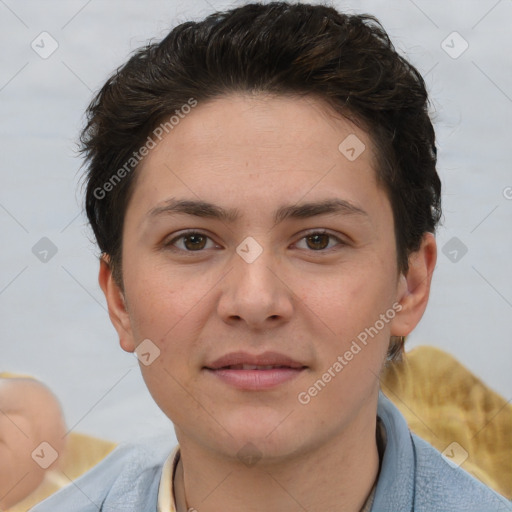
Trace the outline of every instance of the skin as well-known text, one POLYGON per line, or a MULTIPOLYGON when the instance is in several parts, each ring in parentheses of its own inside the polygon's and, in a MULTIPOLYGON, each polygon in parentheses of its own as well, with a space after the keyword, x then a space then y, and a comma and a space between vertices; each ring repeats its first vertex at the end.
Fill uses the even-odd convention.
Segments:
POLYGON ((200 104, 153 149, 139 168, 134 192, 126 211, 122 250, 124 291, 115 283, 106 257, 101 260, 99 278, 122 349, 132 353, 144 339, 150 339, 161 353, 149 366, 141 364, 142 375, 155 401, 174 424, 182 456, 175 478, 178 511, 193 507, 200 512, 277 510, 318 512, 327 510, 358 511, 364 503, 378 474, 378 455, 375 436, 379 378, 391 335, 407 335, 417 325, 426 307, 436 256, 435 236, 425 233, 420 250, 411 255, 407 277, 398 273, 392 211, 386 192, 377 184, 372 143, 367 134, 314 99, 235 94, 200 104), (256 355, 268 350, 280 352, 308 367, 298 377, 271 390, 251 391, 233 388, 202 368, 218 357, 239 349, 256 355), (357 335, 374 323, 397 303, 402 309, 306 406, 297 401, 298 393, 308 390, 349 347, 357 335), (280 206, 340 198, 364 210, 365 214, 329 214, 274 223, 274 211, 280 206), (233 222, 182 214, 147 215, 170 198, 200 200, 239 210, 240 218, 233 222), (349 134, 355 134, 367 147, 358 158, 350 162, 337 148, 349 134), (236 247, 250 235, 264 251, 250 264, 237 254, 236 247), (260 460, 247 466, 236 454, 251 442, 260 460), (199 230, 207 240, 176 239, 187 229, 199 230), (313 242, 306 237, 321 228, 333 235, 313 242))
POLYGON ((46 470, 52 470, 59 466, 61 456, 65 448, 65 438, 66 428, 59 402, 52 392, 44 385, 32 379, 16 378, 14 379, 0 379, 0 509, 7 509, 25 498, 37 488, 44 478, 45 470, 33 460, 32 454, 42 442, 47 442, 57 451, 58 457, 46 470))

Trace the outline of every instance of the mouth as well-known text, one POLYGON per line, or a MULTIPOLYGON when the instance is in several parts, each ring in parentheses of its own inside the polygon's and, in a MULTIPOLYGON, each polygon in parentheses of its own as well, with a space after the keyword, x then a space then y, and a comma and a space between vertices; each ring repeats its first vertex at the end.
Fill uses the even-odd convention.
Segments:
POLYGON ((240 370, 270 370, 276 368, 289 368, 296 369, 303 368, 305 365, 281 353, 268 351, 260 354, 251 354, 239 351, 226 354, 206 365, 205 368, 213 370, 227 369, 240 370))
MULTIPOLYGON (((241 364, 236 365, 231 365, 220 367, 215 369, 219 370, 272 370, 278 368, 298 369, 296 368, 284 365, 263 365, 241 364)), ((210 369, 214 369, 216 368, 207 368, 210 369)))
POLYGON ((293 380, 309 367, 282 354, 269 352, 258 355, 251 355, 246 353, 238 352, 225 355, 202 368, 224 384, 238 389, 255 391, 275 388, 293 380))

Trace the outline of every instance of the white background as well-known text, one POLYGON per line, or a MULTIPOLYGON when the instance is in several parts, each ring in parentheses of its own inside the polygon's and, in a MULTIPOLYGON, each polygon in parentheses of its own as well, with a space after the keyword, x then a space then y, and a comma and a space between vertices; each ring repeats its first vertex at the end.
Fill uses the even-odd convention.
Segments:
MULTIPOLYGON (((0 0, 0 142, 1 146, 0 231, 2 238, 0 285, 0 369, 31 374, 46 382, 61 399, 69 428, 120 442, 173 428, 153 402, 141 378, 136 359, 120 350, 97 279, 97 250, 81 210, 80 165, 75 145, 91 95, 132 52, 151 38, 159 40, 177 23, 241 4, 214 0, 174 1, 99 0, 47 1, 0 0), (42 59, 30 45, 44 30, 58 42, 58 48, 48 59, 42 59), (45 264, 35 257, 31 248, 44 236, 56 245, 58 253, 45 264)), ((512 2, 507 0, 414 0, 334 1, 334 7, 353 12, 367 12, 378 17, 396 45, 424 75, 432 100, 439 152, 439 171, 443 184, 444 220, 437 236, 440 250, 428 311, 408 341, 407 349, 424 344, 437 345, 455 356, 507 400, 512 398, 512 322, 512 198, 511 156, 512 84, 512 2), (455 30, 470 46, 457 59, 448 55, 440 45, 455 30), (455 236, 469 249, 455 264, 441 250, 455 236)), ((447 40, 456 53, 464 42, 455 35, 447 40)))

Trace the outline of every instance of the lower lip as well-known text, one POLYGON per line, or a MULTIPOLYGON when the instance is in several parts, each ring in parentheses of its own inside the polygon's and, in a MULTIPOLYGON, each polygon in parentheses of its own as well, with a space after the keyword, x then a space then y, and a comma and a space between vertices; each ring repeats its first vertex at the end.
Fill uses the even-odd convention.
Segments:
POLYGON ((217 370, 205 369, 210 373, 226 383, 239 389, 250 390, 263 390, 270 389, 284 383, 294 379, 303 372, 305 368, 277 368, 266 370, 241 370, 219 369, 217 370))

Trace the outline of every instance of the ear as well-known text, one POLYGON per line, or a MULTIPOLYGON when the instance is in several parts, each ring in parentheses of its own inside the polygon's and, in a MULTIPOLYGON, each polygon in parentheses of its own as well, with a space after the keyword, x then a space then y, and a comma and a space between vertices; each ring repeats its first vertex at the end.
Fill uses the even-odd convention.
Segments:
POLYGON ((100 259, 100 266, 98 280, 100 286, 105 296, 107 302, 109 315, 112 323, 118 334, 121 347, 128 352, 134 352, 135 347, 131 325, 125 299, 124 294, 113 278, 111 267, 107 255, 102 255, 100 259))
POLYGON ((437 245, 433 233, 425 233, 423 237, 419 250, 411 254, 409 258, 409 269, 406 275, 401 274, 399 278, 397 297, 397 301, 401 306, 401 308, 391 322, 391 335, 398 336, 406 336, 414 329, 421 319, 427 306, 430 290, 432 275, 436 264, 437 256, 437 245))

